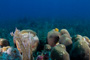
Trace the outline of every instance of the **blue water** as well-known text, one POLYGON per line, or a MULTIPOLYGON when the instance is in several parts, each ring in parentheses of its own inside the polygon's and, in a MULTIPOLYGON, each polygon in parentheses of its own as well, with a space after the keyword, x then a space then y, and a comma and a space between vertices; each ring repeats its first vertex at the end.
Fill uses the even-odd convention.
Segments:
POLYGON ((90 17, 90 1, 88 0, 0 0, 0 19, 7 19, 5 20, 10 19, 16 19, 26 17, 30 18, 28 17, 51 17, 55 18, 56 17, 71 18, 80 18, 89 19, 90 17))
POLYGON ((46 32, 45 35, 46 37, 47 32, 54 28, 56 28, 56 27, 60 29, 66 28, 64 29, 66 29, 70 32, 72 36, 76 34, 78 34, 85 35, 90 37, 90 29, 89 25, 90 27, 89 21, 90 23, 90 0, 0 0, 0 34, 1 32, 0 37, 2 37, 7 38, 7 34, 8 36, 10 32, 15 30, 16 27, 21 30, 24 29, 31 29, 37 32, 38 29, 41 33, 39 33, 40 39, 42 36, 41 34, 44 32, 46 32))

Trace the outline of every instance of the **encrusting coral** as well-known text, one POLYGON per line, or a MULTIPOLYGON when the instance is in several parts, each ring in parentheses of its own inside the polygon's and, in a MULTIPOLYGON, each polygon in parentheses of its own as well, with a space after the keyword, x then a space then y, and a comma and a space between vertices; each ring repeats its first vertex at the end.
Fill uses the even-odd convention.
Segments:
POLYGON ((22 56, 21 55, 17 49, 18 48, 13 48, 9 46, 1 48, 0 56, 0 60, 22 60, 22 56))
POLYGON ((13 39, 18 42, 16 42, 17 47, 21 50, 23 58, 23 60, 33 60, 33 55, 32 57, 33 51, 35 51, 39 41, 38 38, 35 33, 33 34, 32 35, 33 31, 29 30, 25 30, 21 31, 17 29, 16 29, 14 33, 15 34, 11 34, 13 35, 13 39))

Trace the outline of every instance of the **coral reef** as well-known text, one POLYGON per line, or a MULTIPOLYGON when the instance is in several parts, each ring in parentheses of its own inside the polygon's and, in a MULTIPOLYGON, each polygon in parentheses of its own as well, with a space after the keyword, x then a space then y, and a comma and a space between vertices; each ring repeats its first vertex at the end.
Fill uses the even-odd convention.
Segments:
MULTIPOLYGON (((90 27, 88 27, 90 24, 85 23, 86 21, 82 22, 85 24, 81 24, 82 21, 78 21, 79 22, 75 23, 76 21, 75 21, 71 23, 70 21, 66 21, 61 19, 54 19, 50 21, 46 21, 47 20, 51 20, 50 19, 37 19, 33 18, 35 19, 31 19, 24 23, 25 22, 22 22, 26 20, 19 21, 18 23, 16 22, 7 24, 6 27, 4 24, 3 28, 0 24, 0 38, 6 39, 9 42, 10 46, 8 46, 8 43, 5 47, 0 40, 0 44, 2 44, 0 48, 0 60, 5 60, 9 59, 9 60, 13 57, 14 60, 16 59, 19 60, 21 59, 26 60, 33 60, 33 58, 34 56, 34 60, 40 60, 40 59, 42 60, 47 59, 51 60, 51 58, 53 59, 54 58, 59 59, 57 58, 62 57, 58 55, 62 52, 58 53, 56 52, 59 51, 65 51, 65 53, 69 53, 66 55, 68 55, 70 60, 82 60, 80 59, 85 60, 90 60, 90 38, 89 40, 90 34, 90 27), (38 43, 37 43, 32 46, 33 44, 23 44, 19 42, 22 42, 29 43, 29 42, 25 40, 30 40, 24 37, 29 35, 30 33, 30 36, 34 36, 38 43), (7 51, 12 51, 10 50, 14 51, 12 50, 15 49, 10 47, 15 47, 14 45, 15 43, 16 45, 16 46, 19 51, 19 53, 18 53, 14 55, 10 52, 12 54, 7 53, 7 51), (14 31, 15 27, 19 28, 21 30, 16 29, 16 32, 15 33, 11 33, 11 35, 14 37, 11 37, 9 33, 12 31, 14 31), (54 56, 52 57, 48 56, 51 55, 52 50, 55 50, 54 53, 52 53, 54 56), (33 51, 32 47, 33 48, 35 47, 39 47, 37 49, 35 48, 33 51), (15 55, 17 55, 18 58, 15 58, 15 55), (56 38, 58 35, 60 39, 56 38), (31 30, 26 30, 27 29, 33 29, 31 30), (39 39, 39 40, 38 42, 37 35, 39 39), (59 42, 59 43, 56 41, 57 39, 59 42), (21 52, 22 56, 18 54, 20 54, 21 52), (51 40, 50 42, 47 40, 51 40), (55 56, 54 54, 55 53, 56 53, 55 56), (2 55, 3 57, 3 58, 1 57, 2 55), (35 21, 38 20, 40 21, 35 21), (44 21, 42 20, 46 20, 45 21, 44 21), (48 32, 48 37, 47 35, 48 32), (25 45, 26 47, 23 46, 25 45), (30 50, 27 49, 29 48, 30 50), (25 30, 23 30, 24 28, 25 30), (60 29, 60 33, 59 31, 60 29), (30 51, 30 55, 29 53, 30 51), (8 55, 8 59, 7 57, 8 55), (34 21, 31 21, 32 20, 34 21), (53 29, 54 28, 56 29, 53 29), (80 34, 82 35, 79 35, 80 34), (50 38, 51 37, 53 38, 50 38), (14 44, 13 43, 14 41, 14 44), (46 44, 48 45, 45 45, 46 44), (32 56, 33 54, 33 57, 32 56), (78 58, 79 56, 79 59, 78 58)), ((35 39, 30 37, 31 40, 30 41, 33 42, 32 40, 35 39)), ((65 59, 68 57, 63 58, 65 59)), ((59 58, 62 60, 64 59, 59 58)), ((14 52, 16 52, 15 50, 14 52)))

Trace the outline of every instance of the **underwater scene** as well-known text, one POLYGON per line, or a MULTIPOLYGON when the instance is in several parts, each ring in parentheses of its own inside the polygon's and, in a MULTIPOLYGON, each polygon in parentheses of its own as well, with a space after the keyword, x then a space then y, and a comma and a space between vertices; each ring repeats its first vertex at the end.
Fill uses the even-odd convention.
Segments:
POLYGON ((0 60, 90 60, 90 1, 88 0, 0 0, 0 60))

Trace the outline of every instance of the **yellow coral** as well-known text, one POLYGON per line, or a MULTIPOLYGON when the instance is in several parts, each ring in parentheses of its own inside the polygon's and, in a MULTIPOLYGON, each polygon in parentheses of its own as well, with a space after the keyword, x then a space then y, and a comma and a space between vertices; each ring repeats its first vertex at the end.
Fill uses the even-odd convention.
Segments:
POLYGON ((57 28, 55 28, 55 31, 59 32, 59 29, 57 28))
POLYGON ((48 38, 53 35, 54 36, 59 36, 60 34, 60 33, 54 30, 52 30, 48 32, 48 37, 47 35, 48 38))
POLYGON ((9 47, 10 49, 10 46, 6 46, 8 47, 3 47, 2 49, 3 53, 5 50, 6 52, 9 47))

